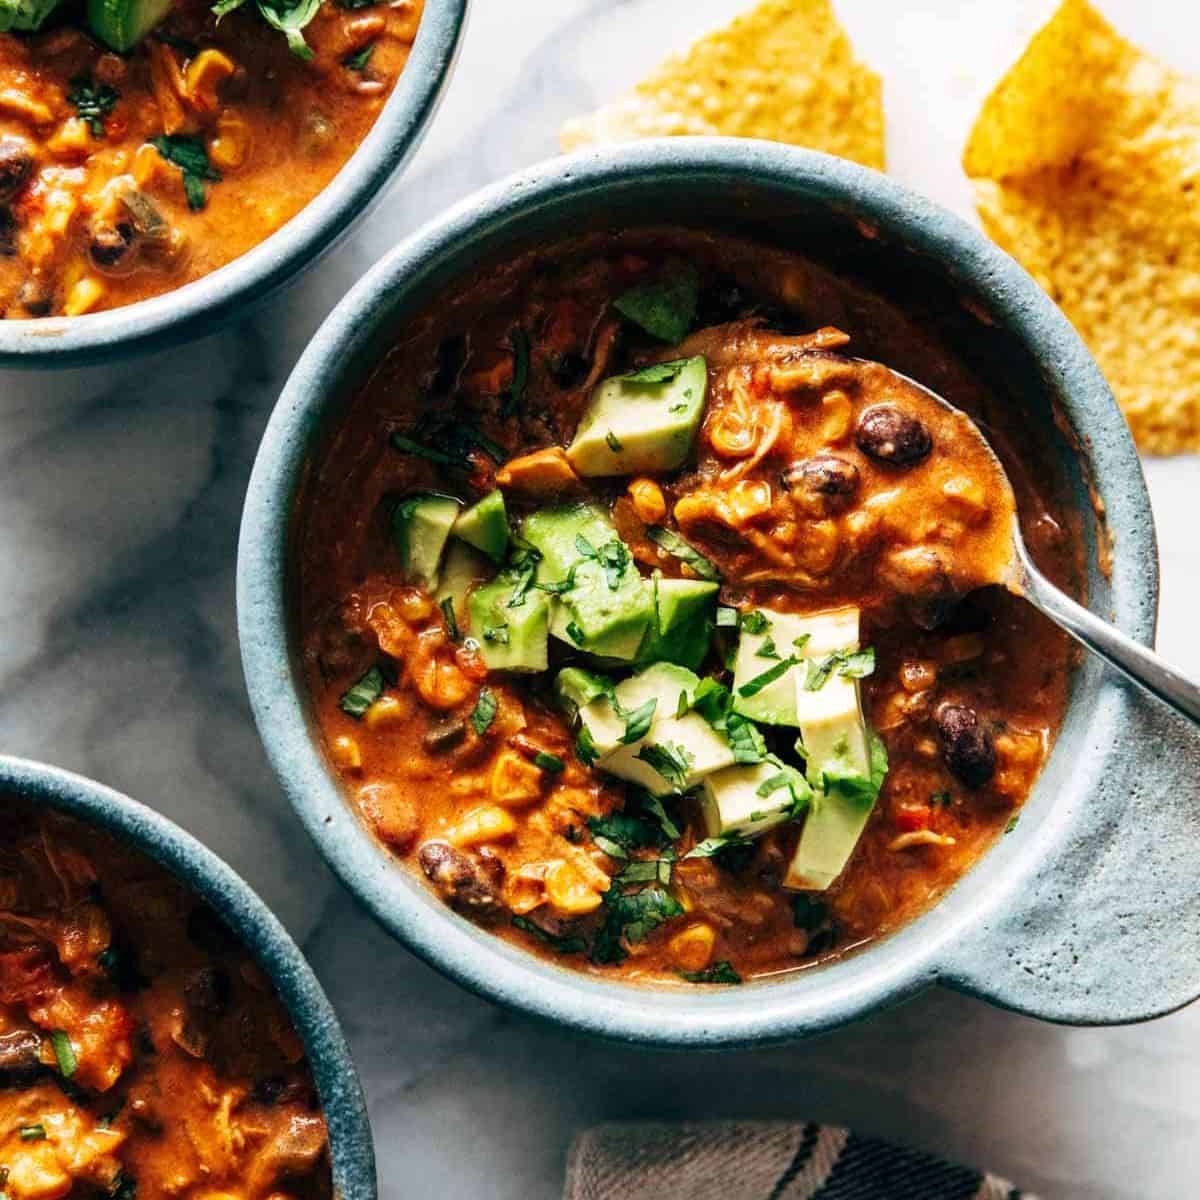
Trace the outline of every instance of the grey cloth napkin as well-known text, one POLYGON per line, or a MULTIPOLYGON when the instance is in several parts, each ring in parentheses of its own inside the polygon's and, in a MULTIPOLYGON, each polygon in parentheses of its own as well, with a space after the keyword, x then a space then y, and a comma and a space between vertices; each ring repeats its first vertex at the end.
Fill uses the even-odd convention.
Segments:
POLYGON ((604 1124, 579 1134, 570 1152, 564 1200, 914 1200, 1037 1200, 1001 1178, 920 1152, 858 1135, 838 1126, 787 1122, 717 1122, 680 1124, 604 1124))

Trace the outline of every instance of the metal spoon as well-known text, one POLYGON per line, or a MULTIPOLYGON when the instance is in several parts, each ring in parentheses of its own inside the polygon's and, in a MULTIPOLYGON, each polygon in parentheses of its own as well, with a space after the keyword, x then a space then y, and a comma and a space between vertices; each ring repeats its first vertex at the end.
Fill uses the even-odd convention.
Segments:
MULTIPOLYGON (((1034 563, 1023 540, 1014 497, 1011 533, 1012 557, 998 582, 1011 592, 1022 597, 1087 648, 1179 713, 1200 725, 1200 685, 1186 677, 1153 651, 1141 645, 1072 599, 1048 579, 1034 563)), ((934 392, 906 376, 885 367, 892 376, 919 390, 960 419, 990 456, 1012 496, 1012 486, 1004 467, 983 433, 971 418, 934 392)))

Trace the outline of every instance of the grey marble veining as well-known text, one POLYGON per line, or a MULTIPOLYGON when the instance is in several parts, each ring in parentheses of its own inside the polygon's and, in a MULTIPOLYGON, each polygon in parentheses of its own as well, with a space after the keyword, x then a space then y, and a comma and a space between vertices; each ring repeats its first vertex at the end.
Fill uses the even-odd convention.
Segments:
MULTIPOLYGON (((1191 1195, 1200 1161, 1200 1009, 1134 1029, 1060 1030, 936 991, 814 1043, 761 1052, 697 1056, 654 1054, 600 1045, 530 1024, 457 989, 386 938, 336 886, 287 809, 267 769, 244 699, 233 617, 233 566, 241 498, 259 437, 284 376, 321 318, 349 285, 395 241, 472 189, 554 151, 559 121, 629 85, 667 52, 743 6, 732 0, 476 0, 458 74, 424 148, 362 227, 298 285, 241 326, 175 352, 112 367, 41 376, 0 373, 0 732, 3 747, 88 773, 161 809, 209 843, 251 881, 299 938, 344 1020, 369 1095, 385 1197, 556 1197, 569 1138, 584 1124, 602 1118, 776 1116, 841 1121, 989 1166, 1050 1197, 1163 1198, 1191 1195)), ((858 48, 886 77, 890 157, 895 174, 968 214, 969 198, 957 154, 981 95, 1051 6, 1050 0, 837 1, 858 48)), ((1164 556, 1161 648, 1199 673, 1200 548, 1193 527, 1200 463, 1184 459, 1148 464, 1164 556)), ((1200 72, 1200 17, 1171 0, 1108 0, 1101 5, 1126 31, 1182 66, 1200 72)))

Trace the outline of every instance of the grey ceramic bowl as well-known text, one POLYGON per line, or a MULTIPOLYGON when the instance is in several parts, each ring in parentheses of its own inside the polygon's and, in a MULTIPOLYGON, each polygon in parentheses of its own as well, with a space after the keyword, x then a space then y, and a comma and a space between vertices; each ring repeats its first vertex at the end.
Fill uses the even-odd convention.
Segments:
POLYGON ((60 367, 114 359, 129 353, 159 349, 214 332, 233 317, 243 315, 328 251, 368 210, 417 146, 436 109, 450 75, 465 24, 468 0, 428 0, 408 63, 369 134, 326 188, 278 231, 239 258, 199 280, 164 295, 121 308, 84 316, 0 321, 0 366, 29 368, 60 367))
POLYGON ((670 221, 761 237, 845 266, 897 299, 916 296, 940 315, 941 336, 1027 414, 1029 435, 1053 446, 1085 520, 1091 605, 1141 641, 1153 638, 1157 596, 1156 547, 1147 493, 1131 439, 1101 374, 1066 320, 1019 266, 964 222, 883 176, 828 157, 767 143, 678 138, 554 160, 478 193, 398 247, 359 283, 325 322, 294 370, 267 429, 249 487, 239 551, 238 602, 243 661, 254 712, 270 758, 295 809, 339 876, 381 922, 408 946, 469 988, 534 1015, 597 1034, 667 1046, 715 1046, 781 1039, 818 1032, 939 982, 1050 1020, 1091 1023, 1137 1020, 1168 1011, 1200 994, 1200 912, 1191 853, 1200 832, 1200 804, 1176 779, 1200 778, 1200 754, 1193 740, 1091 660, 1078 669, 1062 733, 1017 826, 929 912, 887 938, 830 965, 735 989, 637 989, 578 974, 510 948, 449 911, 377 846, 346 805, 312 731, 290 626, 288 540, 294 497, 326 421, 336 420, 340 398, 386 343, 396 323, 484 257, 572 231, 670 221), (1111 572, 1102 571, 1099 545, 1112 538, 1111 572), (1093 494, 1108 514, 1102 529, 1093 518, 1093 494))
POLYGON ((298 947, 264 903, 230 867, 190 835, 158 813, 101 784, 57 768, 13 757, 0 756, 0 796, 16 794, 39 806, 55 809, 101 828, 147 855, 190 887, 220 915, 270 977, 303 1042, 328 1124, 335 1194, 348 1200, 375 1200, 378 1195, 371 1132, 364 1098, 350 1053, 330 1003, 298 947))

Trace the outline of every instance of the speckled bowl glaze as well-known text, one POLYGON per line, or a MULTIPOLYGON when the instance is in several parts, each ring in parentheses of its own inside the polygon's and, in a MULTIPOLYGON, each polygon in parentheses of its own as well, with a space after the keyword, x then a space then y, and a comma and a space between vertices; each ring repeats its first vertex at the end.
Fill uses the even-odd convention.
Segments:
POLYGON ((376 1200, 378 1194, 372 1138, 365 1102, 350 1053, 331 1005, 298 947, 264 903, 228 865, 171 821, 112 789, 75 774, 28 760, 0 755, 0 795, 18 795, 39 806, 55 809, 105 830, 122 841, 137 848, 188 885, 220 915, 270 977, 303 1042, 328 1124, 335 1194, 345 1200, 376 1200))
POLYGON ((419 144, 445 89, 458 51, 466 19, 468 0, 428 0, 407 65, 370 132, 330 183, 284 226, 245 254, 208 275, 164 295, 121 308, 83 316, 0 321, 0 367, 53 368, 113 360, 127 354, 163 348, 215 332, 228 321, 247 312, 321 257, 368 211, 419 144))
POLYGON ((836 159, 771 143, 677 138, 550 161, 476 194, 397 248, 359 283, 325 322, 296 367, 275 410, 256 463, 244 513, 238 568, 239 631, 249 692, 268 754, 295 809, 336 872, 374 915, 405 944, 469 988, 538 1017, 592 1033, 660 1046, 710 1048, 812 1035, 939 982, 1049 1020, 1082 1023, 1127 1022, 1164 1013, 1200 995, 1200 889, 1194 888, 1194 850, 1200 831, 1200 750, 1193 735, 1091 660, 1079 666, 1061 736, 1015 829, 929 911, 890 936, 834 963, 741 988, 691 990, 630 987, 573 972, 516 950, 455 915, 378 847, 344 801, 314 733, 290 625, 288 545, 294 498, 326 421, 336 420, 341 398, 382 350, 397 323, 474 265, 512 247, 583 230, 670 222, 757 236, 848 268, 894 299, 918 295, 939 314, 939 336, 1027 415, 1029 434, 1053 447, 1084 519, 1091 605, 1140 641, 1152 640, 1157 602, 1156 545, 1147 494, 1133 443, 1100 372, 1061 313, 1016 263, 960 219, 883 176, 836 159))

